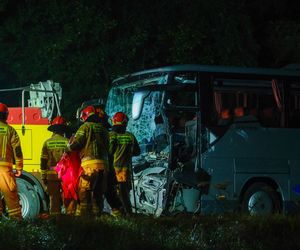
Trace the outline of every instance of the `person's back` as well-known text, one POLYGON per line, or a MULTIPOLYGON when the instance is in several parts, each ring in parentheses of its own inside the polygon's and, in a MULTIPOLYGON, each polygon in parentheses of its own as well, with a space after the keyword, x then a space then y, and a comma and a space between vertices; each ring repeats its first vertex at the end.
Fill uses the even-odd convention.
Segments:
POLYGON ((61 158, 61 157, 64 152, 65 148, 66 148, 68 143, 68 139, 62 135, 60 134, 53 133, 53 135, 48 139, 44 142, 44 149, 47 149, 47 152, 43 152, 41 153, 45 153, 45 157, 47 157, 47 165, 50 167, 51 166, 56 166, 56 165, 61 158))
POLYGON ((97 122, 91 121, 86 121, 78 130, 75 135, 75 141, 69 146, 73 150, 79 150, 82 166, 92 163, 98 163, 106 165, 108 161, 108 146, 109 142, 107 129, 101 124, 97 122))
MULTIPOLYGON (((20 204, 15 176, 19 177, 22 173, 23 165, 23 158, 20 141, 19 137, 15 129, 6 123, 7 118, 8 114, 8 109, 6 105, 0 102, 0 168, 0 191, 4 197, 5 203, 8 209, 8 213, 10 218, 21 219, 22 217, 21 208, 20 204), (13 166, 14 162, 16 166, 16 174, 13 173, 13 166)), ((0 201, 0 217, 2 216, 3 210, 3 205, 0 201)))
POLYGON ((16 166, 16 168, 22 170, 23 160, 21 149, 21 145, 16 130, 11 126, 7 124, 7 123, 0 120, 0 150, 1 154, 0 161, 0 165, 5 166, 10 166, 12 167, 15 160, 16 166))
POLYGON ((136 139, 134 135, 126 130, 127 123, 128 119, 126 115, 121 112, 117 112, 114 116, 112 120, 113 125, 112 130, 110 133, 110 149, 109 151, 112 156, 113 160, 113 166, 115 170, 121 200, 125 209, 127 213, 131 213, 131 206, 129 196, 130 185, 131 179, 131 168, 132 156, 140 155, 140 148, 136 139))
POLYGON ((79 182, 79 188, 78 192, 80 204, 77 208, 76 215, 99 215, 103 205, 103 201, 102 197, 105 191, 104 185, 108 169, 108 159, 109 137, 107 129, 99 122, 99 117, 97 116, 95 108, 92 106, 88 106, 81 112, 81 118, 84 123, 80 126, 75 135, 74 140, 70 143, 69 148, 70 150, 79 152, 81 160, 81 165, 83 169, 79 182))
POLYGON ((140 154, 140 150, 136 139, 134 135, 130 132, 126 131, 123 133, 118 132, 115 130, 110 132, 110 136, 111 150, 114 154, 113 164, 115 168, 120 167, 124 167, 129 168, 131 167, 132 157, 140 154))
POLYGON ((53 132, 52 136, 44 142, 42 149, 41 156, 41 177, 44 184, 47 188, 47 192, 49 196, 50 204, 50 215, 57 215, 61 213, 62 200, 61 197, 61 182, 58 177, 55 167, 61 158, 66 148, 67 148, 68 140, 64 135, 67 129, 66 121, 63 117, 57 116, 51 123, 51 124, 48 128, 49 131, 53 132))

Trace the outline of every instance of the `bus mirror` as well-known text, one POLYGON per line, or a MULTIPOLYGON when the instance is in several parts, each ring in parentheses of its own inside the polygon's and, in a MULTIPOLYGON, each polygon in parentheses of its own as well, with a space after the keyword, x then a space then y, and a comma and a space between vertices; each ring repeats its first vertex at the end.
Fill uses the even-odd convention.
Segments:
POLYGON ((132 108, 132 116, 133 120, 138 120, 142 112, 145 98, 149 95, 150 91, 138 91, 140 92, 135 92, 133 97, 132 108))

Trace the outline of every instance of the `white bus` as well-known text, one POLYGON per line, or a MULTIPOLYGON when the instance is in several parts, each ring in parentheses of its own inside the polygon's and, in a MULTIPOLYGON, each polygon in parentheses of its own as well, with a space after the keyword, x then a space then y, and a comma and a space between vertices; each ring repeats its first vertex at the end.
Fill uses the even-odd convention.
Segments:
POLYGON ((106 111, 110 116, 119 111, 125 112, 129 118, 128 129, 135 134, 142 149, 142 155, 133 159, 131 199, 134 211, 158 216, 162 214, 191 213, 199 213, 206 214, 239 211, 252 214, 270 214, 276 212, 286 212, 293 213, 299 210, 300 195, 296 193, 300 178, 300 70, 249 68, 194 65, 176 65, 173 66, 147 70, 120 77, 114 81, 107 100, 106 111))

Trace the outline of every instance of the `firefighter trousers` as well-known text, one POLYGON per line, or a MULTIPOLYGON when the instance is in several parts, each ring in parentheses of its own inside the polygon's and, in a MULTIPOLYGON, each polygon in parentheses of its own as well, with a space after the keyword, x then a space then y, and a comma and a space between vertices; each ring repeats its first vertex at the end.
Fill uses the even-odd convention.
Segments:
MULTIPOLYGON (((5 203, 8 209, 8 214, 10 218, 18 220, 22 218, 21 208, 18 193, 16 181, 16 178, 13 172, 11 167, 3 166, 0 165, 0 191, 2 194, 4 198, 5 203)), ((1 201, 0 202, 0 216, 1 216, 4 209, 4 208, 1 201)))
POLYGON ((57 174, 48 174, 47 177, 47 185, 46 183, 47 188, 47 192, 49 196, 50 206, 50 210, 49 208, 50 215, 57 215, 61 214, 62 201, 61 188, 61 181, 58 179, 57 174))
POLYGON ((127 182, 118 182, 117 187, 117 191, 119 196, 122 203, 123 208, 125 213, 127 214, 131 214, 132 212, 132 208, 130 200, 130 196, 129 193, 131 188, 130 184, 132 183, 129 181, 125 181, 127 182))
POLYGON ((73 199, 64 199, 64 203, 65 209, 67 215, 75 215, 77 203, 77 201, 73 199))
POLYGON ((121 211, 122 209, 122 203, 118 195, 117 190, 117 181, 114 169, 110 170, 109 171, 107 177, 107 191, 106 189, 105 197, 113 212, 116 211, 121 211))
POLYGON ((130 180, 131 175, 130 171, 128 167, 114 167, 117 181, 117 192, 122 203, 122 205, 123 209, 126 214, 131 214, 132 210, 131 202, 130 201, 130 197, 129 193, 131 188, 131 178, 130 180))
POLYGON ((106 166, 103 166, 103 164, 95 163, 97 164, 90 164, 82 167, 83 171, 80 177, 78 190, 79 202, 76 209, 76 216, 98 216, 101 214, 103 207, 103 196, 105 192, 106 186, 106 174, 107 176, 106 166))

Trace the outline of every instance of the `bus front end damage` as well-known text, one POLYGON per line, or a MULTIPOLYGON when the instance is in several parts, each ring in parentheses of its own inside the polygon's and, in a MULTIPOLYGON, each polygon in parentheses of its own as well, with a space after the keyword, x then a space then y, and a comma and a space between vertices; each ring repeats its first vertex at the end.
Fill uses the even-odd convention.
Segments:
POLYGON ((133 158, 132 165, 132 177, 131 201, 134 212, 160 216, 161 214, 192 213, 200 212, 200 195, 208 190, 208 175, 202 173, 202 170, 196 167, 200 164, 197 160, 198 152, 196 148, 197 119, 192 120, 190 113, 178 112, 175 110, 170 112, 165 109, 163 104, 166 100, 165 91, 155 90, 151 90, 152 85, 162 89, 168 80, 166 75, 150 77, 145 80, 123 85, 116 86, 111 89, 106 107, 106 111, 110 117, 116 112, 120 111, 125 113, 129 116, 128 128, 136 137, 141 148, 141 155, 133 158), (189 114, 191 121, 183 124, 185 125, 179 130, 175 129, 173 123, 175 119, 179 122, 181 118, 186 118, 189 114), (139 90, 140 85, 147 86, 149 89, 139 90), (203 175, 206 178, 204 182, 203 175))

